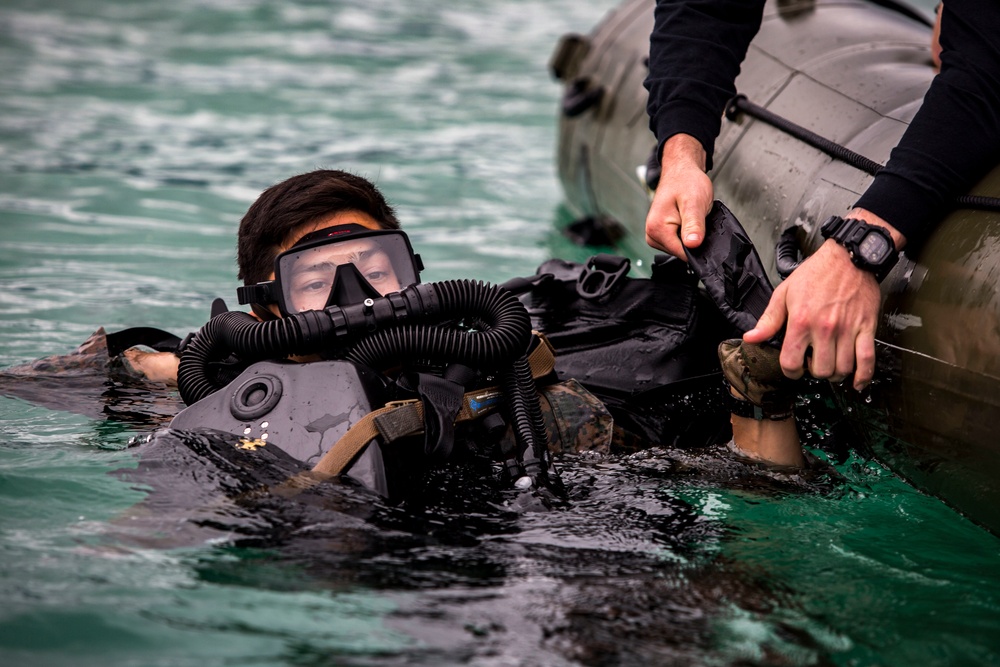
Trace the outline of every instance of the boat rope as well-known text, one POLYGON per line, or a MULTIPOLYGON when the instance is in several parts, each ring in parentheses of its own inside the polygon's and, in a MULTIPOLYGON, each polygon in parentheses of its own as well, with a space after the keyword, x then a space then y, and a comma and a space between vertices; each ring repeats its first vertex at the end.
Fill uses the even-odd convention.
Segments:
MULTIPOLYGON (((725 115, 728 120, 735 121, 741 112, 764 122, 798 139, 835 159, 842 161, 873 176, 885 166, 846 147, 813 132, 748 100, 745 95, 739 94, 727 103, 725 115)), ((954 198, 953 203, 956 208, 1000 212, 1000 198, 980 195, 964 195, 954 198)))

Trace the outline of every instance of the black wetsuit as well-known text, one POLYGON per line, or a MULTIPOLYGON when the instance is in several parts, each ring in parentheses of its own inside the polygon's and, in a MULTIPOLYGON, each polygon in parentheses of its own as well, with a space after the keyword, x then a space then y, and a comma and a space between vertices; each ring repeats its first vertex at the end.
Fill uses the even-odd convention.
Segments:
MULTIPOLYGON (((947 210, 950 199, 964 192, 1000 158, 1000 6, 997 0, 947 0, 944 5, 940 41, 943 49, 941 73, 935 77, 917 114, 887 162, 857 204, 890 222, 912 242, 922 240, 947 210)), ((650 125, 660 144, 676 133, 687 133, 700 140, 711 159, 725 104, 736 92, 734 82, 750 42, 760 28, 764 0, 658 0, 651 42, 649 74, 645 84, 649 92, 648 108, 650 125)))

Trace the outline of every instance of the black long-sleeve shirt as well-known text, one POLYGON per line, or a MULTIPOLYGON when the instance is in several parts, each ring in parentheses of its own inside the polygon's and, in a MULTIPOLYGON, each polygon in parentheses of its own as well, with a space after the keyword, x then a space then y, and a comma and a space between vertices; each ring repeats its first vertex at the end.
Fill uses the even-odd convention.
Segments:
MULTIPOLYGON (((1000 159, 1000 0, 948 0, 944 3, 940 39, 943 50, 941 71, 932 82, 921 107, 883 168, 856 204, 887 220, 911 241, 921 241, 946 212, 952 199, 965 191, 1000 159)), ((764 0, 658 0, 651 42, 649 74, 646 80, 650 125, 660 145, 676 133, 687 133, 700 140, 711 158, 726 102, 736 93, 734 82, 751 41, 760 28, 764 0)))

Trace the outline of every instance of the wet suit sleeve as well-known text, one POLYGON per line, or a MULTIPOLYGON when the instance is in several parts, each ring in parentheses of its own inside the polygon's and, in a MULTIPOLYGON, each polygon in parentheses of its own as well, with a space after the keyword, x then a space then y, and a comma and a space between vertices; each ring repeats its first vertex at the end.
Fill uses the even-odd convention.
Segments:
POLYGON ((880 171, 856 205, 873 212, 889 222, 907 237, 908 242, 922 242, 937 221, 947 213, 949 200, 965 192, 995 164, 1000 156, 1000 3, 995 0, 946 0, 943 9, 940 38, 943 51, 941 72, 934 79, 918 112, 891 155, 887 166, 880 171))
POLYGON ((683 133, 692 135, 701 142, 708 156, 707 168, 711 170, 715 139, 719 134, 725 103, 736 94, 735 81, 750 43, 760 28, 765 0, 657 0, 654 26, 650 40, 649 73, 644 83, 649 93, 647 105, 651 128, 658 140, 657 157, 662 153, 662 144, 674 134, 683 133))

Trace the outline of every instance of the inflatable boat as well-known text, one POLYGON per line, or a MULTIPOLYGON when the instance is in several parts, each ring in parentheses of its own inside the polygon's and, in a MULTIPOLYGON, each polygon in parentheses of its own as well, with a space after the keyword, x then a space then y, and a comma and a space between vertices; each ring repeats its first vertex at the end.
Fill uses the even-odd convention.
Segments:
MULTIPOLYGON (((819 227, 827 214, 848 211, 872 179, 868 165, 883 165, 920 105, 935 72, 930 58, 931 16, 905 5, 887 1, 770 1, 736 83, 741 102, 730 105, 717 143, 712 177, 716 196, 734 212, 753 239, 773 283, 779 283, 780 242, 790 239, 805 256, 822 243, 819 227)), ((1000 409, 1000 212, 958 207, 942 221, 921 248, 910 248, 882 285, 883 310, 877 335, 878 368, 872 389, 860 395, 845 385, 836 389, 837 402, 853 427, 856 442, 920 489, 940 497, 968 517, 995 532, 1000 532, 1000 439, 993 431, 1000 409)), ((588 35, 565 35, 554 52, 550 68, 564 86, 558 150, 559 175, 572 213, 624 234, 621 244, 633 257, 652 257, 653 251, 644 245, 644 223, 650 200, 651 155, 657 142, 647 126, 645 79, 654 5, 651 0, 625 0, 588 35)), ((993 169, 970 191, 968 199, 1000 196, 1000 168, 993 169)))

